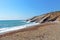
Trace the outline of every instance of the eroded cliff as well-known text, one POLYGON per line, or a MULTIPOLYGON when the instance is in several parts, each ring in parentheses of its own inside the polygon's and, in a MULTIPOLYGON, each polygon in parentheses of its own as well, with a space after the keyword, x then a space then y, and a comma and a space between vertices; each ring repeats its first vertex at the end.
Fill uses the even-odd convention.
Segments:
POLYGON ((56 21, 60 21, 60 11, 55 11, 57 12, 52 12, 45 14, 38 16, 36 16, 32 18, 25 20, 27 21, 34 22, 38 22, 36 23, 40 22, 39 23, 49 22, 56 21))

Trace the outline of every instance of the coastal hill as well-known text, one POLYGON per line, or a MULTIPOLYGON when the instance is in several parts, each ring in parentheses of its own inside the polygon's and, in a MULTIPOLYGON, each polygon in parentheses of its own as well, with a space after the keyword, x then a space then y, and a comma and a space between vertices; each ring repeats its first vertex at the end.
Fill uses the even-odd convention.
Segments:
POLYGON ((54 11, 56 12, 52 12, 45 14, 38 16, 36 16, 32 18, 25 20, 27 21, 39 23, 51 22, 54 21, 60 21, 60 11, 54 11))
POLYGON ((26 28, 24 29, 11 32, 7 33, 3 35, 0 35, 0 40, 60 40, 60 11, 55 11, 57 12, 52 12, 45 14, 44 14, 40 16, 36 16, 32 18, 25 20, 28 21, 32 22, 41 23, 39 25, 31 26, 30 28, 26 28))

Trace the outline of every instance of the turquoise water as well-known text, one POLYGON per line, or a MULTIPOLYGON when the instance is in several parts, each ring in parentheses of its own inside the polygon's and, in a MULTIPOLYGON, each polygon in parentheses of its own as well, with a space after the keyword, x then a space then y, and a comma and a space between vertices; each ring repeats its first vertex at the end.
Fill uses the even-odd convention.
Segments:
POLYGON ((7 28, 12 27, 19 26, 23 25, 28 24, 28 23, 22 20, 0 20, 0 28, 7 28))
POLYGON ((14 31, 26 28, 31 27, 35 25, 38 25, 40 23, 30 22, 29 22, 21 20, 0 20, 0 35, 13 31, 14 31))

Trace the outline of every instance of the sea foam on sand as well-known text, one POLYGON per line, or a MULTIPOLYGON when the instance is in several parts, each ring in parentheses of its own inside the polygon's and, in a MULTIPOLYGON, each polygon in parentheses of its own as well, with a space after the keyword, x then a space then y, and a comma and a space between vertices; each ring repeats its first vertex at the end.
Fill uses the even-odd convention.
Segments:
POLYGON ((13 31, 19 30, 25 28, 37 25, 40 23, 29 23, 31 24, 22 25, 24 26, 19 26, 8 28, 1 28, 0 31, 0 35, 13 31))

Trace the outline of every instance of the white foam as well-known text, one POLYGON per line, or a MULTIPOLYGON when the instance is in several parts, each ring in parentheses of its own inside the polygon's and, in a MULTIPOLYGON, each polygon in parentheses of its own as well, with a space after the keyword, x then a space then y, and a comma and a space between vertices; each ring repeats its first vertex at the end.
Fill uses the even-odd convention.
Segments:
POLYGON ((8 32, 18 30, 29 27, 40 24, 38 23, 33 23, 25 25, 21 26, 18 26, 10 28, 4 28, 0 29, 0 35, 8 32))
POLYGON ((30 23, 30 21, 27 21, 27 23, 30 23))

